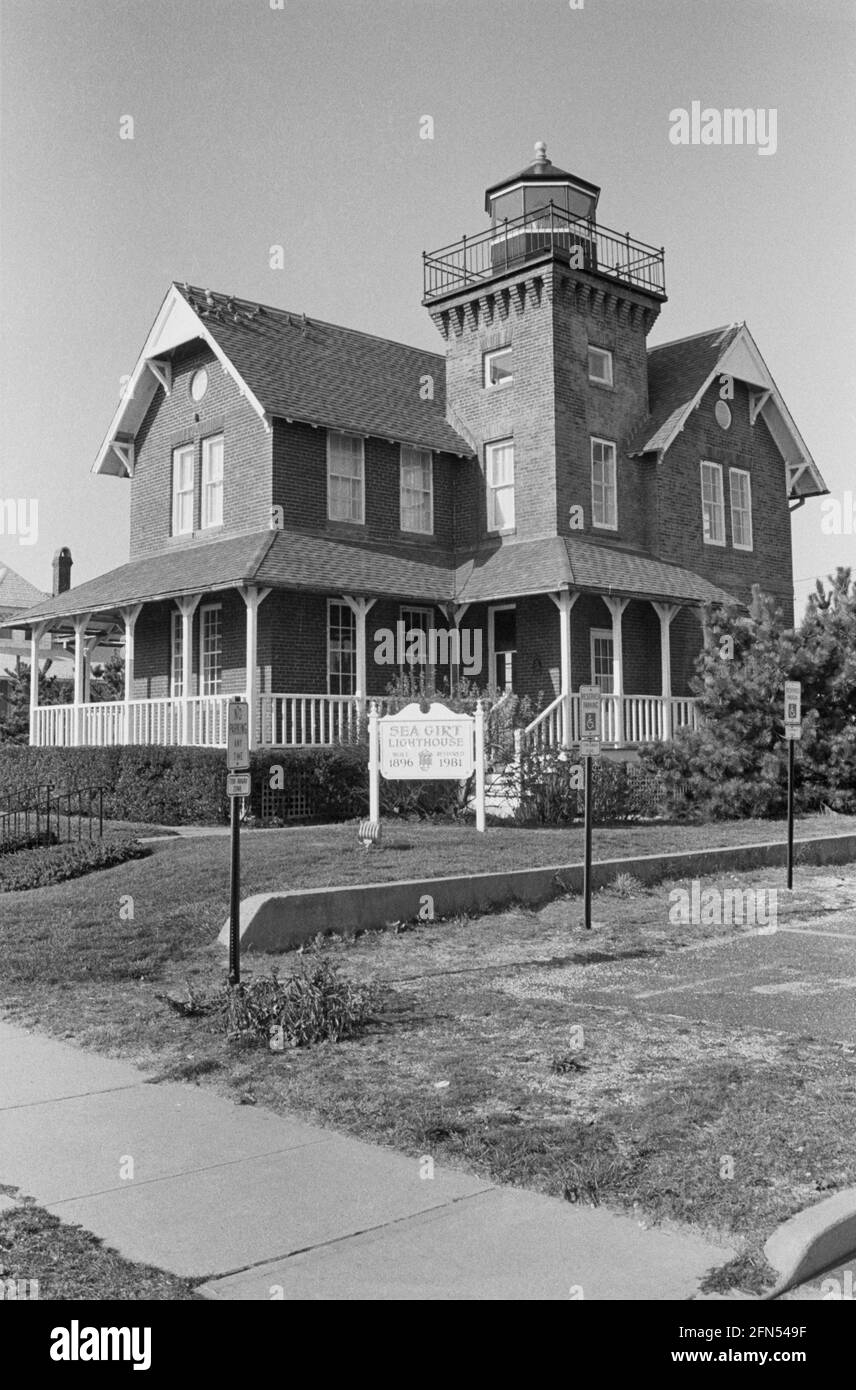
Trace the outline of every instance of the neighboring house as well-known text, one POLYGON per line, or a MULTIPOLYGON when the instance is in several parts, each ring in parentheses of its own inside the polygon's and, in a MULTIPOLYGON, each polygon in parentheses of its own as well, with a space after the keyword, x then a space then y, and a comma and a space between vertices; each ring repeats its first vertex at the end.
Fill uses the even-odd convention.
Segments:
POLYGON ((541 144, 532 165, 487 191, 490 228, 424 258, 425 304, 444 342, 445 357, 228 295, 173 283, 160 309, 93 467, 129 478, 132 535, 128 564, 30 608, 35 635, 46 627, 76 635, 76 706, 33 711, 32 741, 224 744, 227 698, 247 694, 255 745, 323 743, 350 737, 367 698, 382 697, 396 670, 374 660, 377 631, 467 628, 484 643, 480 683, 544 699, 547 707, 528 737, 567 744, 578 737, 578 686, 595 681, 603 692, 606 739, 617 748, 664 737, 695 718, 688 682, 702 643, 701 605, 732 596, 744 602, 757 582, 792 613, 790 510, 827 489, 745 324, 734 324, 648 350, 645 341, 665 301, 663 252, 597 224, 598 188, 551 165, 541 144), (86 643, 118 627, 126 640, 127 699, 97 710, 84 699, 86 643))

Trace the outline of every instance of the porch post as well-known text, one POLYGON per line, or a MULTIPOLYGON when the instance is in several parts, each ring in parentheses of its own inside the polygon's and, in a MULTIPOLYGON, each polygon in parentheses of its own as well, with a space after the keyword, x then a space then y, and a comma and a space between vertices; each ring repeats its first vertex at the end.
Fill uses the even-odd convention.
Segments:
POLYGON ((271 591, 269 587, 247 586, 239 590, 246 606, 246 696, 248 708, 249 743, 251 751, 258 746, 260 723, 258 717, 259 691, 257 651, 258 647, 258 608, 271 591))
POLYGON ((571 610, 578 597, 578 593, 563 589, 557 594, 550 593, 550 597, 556 605, 559 612, 560 630, 560 692, 562 696, 562 744, 564 748, 569 748, 573 740, 573 721, 572 714, 573 706, 571 644, 571 610))
POLYGON ((124 622, 124 657, 125 663, 124 686, 124 744, 132 743, 132 713, 133 691, 135 676, 135 626, 143 607, 141 603, 124 608, 121 615, 124 622))
POLYGON ((175 600, 182 617, 182 744, 189 747, 191 736, 191 709, 190 705, 193 667, 192 663, 193 651, 192 641, 193 629, 193 617, 201 599, 201 595, 181 596, 175 600))
POLYGON ((624 742, 624 674, 622 628, 623 613, 630 599, 601 595, 610 612, 612 621, 613 663, 613 692, 615 699, 616 713, 615 728, 616 742, 620 747, 624 742))
POLYGON ((36 713, 39 703, 39 666, 38 647, 42 637, 48 628, 48 624, 45 622, 36 624, 31 628, 30 639, 31 654, 30 667, 30 714, 29 741, 31 746, 35 746, 37 742, 36 733, 36 713))
POLYGON ((99 638, 99 633, 86 639, 85 645, 84 678, 84 703, 89 703, 91 699, 91 658, 94 650, 98 644, 99 638))
POLYGON ((672 736, 672 721, 671 700, 672 694, 671 671, 670 632, 671 624, 681 605, 656 602, 651 603, 658 616, 660 625, 661 687, 662 696, 660 730, 662 741, 669 741, 672 736))
POLYGON ((377 600, 363 597, 354 597, 343 594, 343 599, 354 612, 356 620, 356 683, 355 698, 361 719, 365 710, 367 677, 366 630, 366 616, 377 600))
POLYGON ((83 614, 73 617, 73 623, 75 638, 74 661, 74 706, 73 717, 74 731, 73 742, 76 747, 83 743, 83 707, 85 690, 85 632, 90 614, 83 614))

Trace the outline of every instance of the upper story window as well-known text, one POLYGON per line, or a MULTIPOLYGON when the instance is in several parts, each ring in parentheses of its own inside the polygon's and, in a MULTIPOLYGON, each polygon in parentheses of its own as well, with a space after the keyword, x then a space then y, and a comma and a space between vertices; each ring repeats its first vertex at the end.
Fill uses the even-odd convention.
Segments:
POLYGON ((191 444, 176 448, 173 453, 172 492, 172 535, 192 534, 193 529, 194 503, 194 468, 195 446, 191 444))
POLYGON ((729 482, 732 540, 734 548, 744 550, 753 550, 753 540, 750 475, 745 469, 729 468, 729 482))
POLYGON ((356 436, 329 431, 327 441, 328 519, 364 524, 364 441, 356 436))
POLYGON ((513 349, 509 346, 484 353, 484 384, 485 388, 508 386, 513 382, 512 356, 513 349))
POLYGON ((223 525, 223 481, 224 439, 223 434, 207 438, 202 441, 201 506, 201 529, 223 525))
POLYGON ((514 440, 507 439, 485 445, 485 459, 487 490, 487 527, 490 532, 511 532, 515 526, 514 467, 514 440))
POLYGON ((191 398, 194 403, 200 403, 204 397, 207 391, 209 383, 208 371, 205 367, 201 367, 192 373, 189 384, 189 390, 191 398))
POLYGON ((433 465, 431 451, 402 445, 400 463, 400 530, 428 535, 433 532, 433 465))
POLYGON ((590 382, 611 387, 613 386, 613 356, 611 351, 589 346, 588 351, 588 375, 590 382))
POLYGON ((615 443, 592 437, 591 445, 592 524, 596 527, 614 530, 618 529, 617 505, 616 448, 615 443))
POLYGON ((719 464, 703 460, 700 465, 701 473, 701 490, 703 533, 704 544, 725 546, 725 523, 722 468, 719 464))

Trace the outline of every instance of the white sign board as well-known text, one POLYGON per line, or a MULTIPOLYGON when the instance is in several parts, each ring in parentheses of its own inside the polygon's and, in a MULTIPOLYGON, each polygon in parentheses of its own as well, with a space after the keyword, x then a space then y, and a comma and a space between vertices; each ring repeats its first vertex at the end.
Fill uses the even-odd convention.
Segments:
POLYGON ((228 718, 227 733, 227 771, 248 771, 250 766, 249 733, 249 708, 246 701, 238 699, 230 701, 227 707, 228 718))
POLYGON ((786 681, 784 687, 784 713, 785 735, 786 740, 801 739, 801 683, 797 681, 786 681))
POLYGON ((415 702, 395 714, 379 719, 380 774, 388 780, 455 780, 469 778, 475 769, 474 718, 457 713, 438 703, 432 703, 426 713, 415 702))
POLYGON ((227 775, 227 782, 226 789, 228 797, 249 797, 251 794, 251 775, 248 771, 247 773, 232 773, 227 775))
POLYGON ((580 756, 599 756, 601 751, 601 694, 599 686, 580 686, 580 756))

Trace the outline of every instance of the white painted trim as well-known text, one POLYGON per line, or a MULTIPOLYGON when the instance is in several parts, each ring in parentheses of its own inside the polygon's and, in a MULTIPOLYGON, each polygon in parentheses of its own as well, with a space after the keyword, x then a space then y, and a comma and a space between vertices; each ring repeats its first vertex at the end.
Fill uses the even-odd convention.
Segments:
MULTIPOLYGON (((495 614, 499 611, 516 611, 517 607, 516 602, 500 602, 487 605, 488 660, 488 684, 492 686, 495 678, 495 659, 496 655, 495 642, 495 614)), ((516 655, 516 646, 512 653, 516 655)))
POLYGON ((732 546, 735 550, 750 552, 754 550, 754 527, 752 511, 752 499, 751 476, 748 469, 729 466, 729 508, 731 516, 731 528, 732 546), (749 508, 749 528, 750 540, 749 544, 738 544, 735 538, 734 515, 735 514, 733 480, 735 474, 746 478, 747 485, 749 508))
POLYGON ((485 441, 484 446, 484 473, 486 493, 486 527, 488 534, 495 535, 510 534, 516 530, 516 459, 515 442, 513 436, 505 436, 497 439, 485 441), (502 488, 511 487, 512 491, 514 510, 514 520, 512 525, 503 527, 491 526, 491 494, 497 490, 497 485, 491 483, 489 475, 489 460, 492 456, 491 451, 510 445, 512 452, 512 479, 511 484, 501 484, 502 488))
POLYGON ((617 446, 615 441, 592 435, 590 435, 590 477, 591 499, 591 517, 593 529, 617 532, 619 527, 618 479, 617 456, 617 446), (614 524, 595 521, 594 492, 594 482, 593 471, 595 462, 593 455, 595 444, 605 445, 612 449, 613 478, 615 501, 614 524))
POLYGON ((329 695, 338 695, 355 696, 357 679, 356 660, 356 645, 357 617, 354 609, 344 596, 339 599, 327 598, 326 620, 325 633, 324 632, 327 693, 329 695), (345 609, 350 612, 354 620, 354 652, 355 656, 354 665, 354 690, 345 692, 341 691, 332 692, 330 688, 331 680, 330 656, 331 652, 330 635, 330 622, 331 608, 334 604, 345 609))
POLYGON ((587 363, 588 379, 591 383, 610 388, 614 387, 614 355, 613 350, 602 348, 592 342, 587 344, 587 363), (609 371, 609 379, 600 378, 592 375, 589 355, 593 352, 599 353, 608 359, 609 371))
POLYGON ((365 442, 366 436, 350 431, 346 431, 326 428, 326 477, 327 499, 327 519, 331 521, 354 525, 365 525, 365 442), (357 439, 360 443, 361 470, 360 481, 361 486, 360 499, 360 517, 357 521, 350 517, 334 517, 331 513, 331 442, 334 437, 357 439))
POLYGON ((700 460, 699 465, 700 498, 702 510, 702 536, 703 544, 721 548, 726 547, 727 543, 723 465, 711 460, 700 460), (704 533, 704 471, 705 467, 718 469, 720 485, 722 528, 722 540, 708 538, 704 533))
POLYGON ((170 361, 165 359, 161 361, 151 358, 147 358, 147 365, 164 391, 166 396, 170 396, 172 389, 172 365, 170 361))
POLYGON ((223 605, 221 600, 199 605, 198 643, 199 641, 198 689, 199 695, 214 697, 222 694, 223 668, 223 645, 224 631, 222 615, 223 605), (220 679, 221 691, 207 691, 203 690, 205 671, 204 655, 205 625, 205 614, 214 611, 220 611, 220 679))
POLYGON ((513 367, 511 373, 505 380, 498 382, 489 381, 489 363, 495 357, 506 354, 510 355, 513 365, 513 347, 511 343, 491 349, 485 350, 482 355, 482 384, 484 389, 492 391, 503 390, 513 385, 514 378, 513 367))
MULTIPOLYGON (((610 662, 610 683, 614 683, 614 639, 612 627, 608 629, 598 628, 591 628, 589 632, 590 642, 590 684, 599 684, 595 669, 595 640, 608 640, 613 650, 613 656, 610 662)), ((604 690, 601 685, 602 694, 610 694, 614 692, 604 690)))
POLYGON ((411 445, 399 444, 399 528, 404 534, 434 535, 434 492, 433 451, 429 449, 421 449, 411 445), (427 529, 423 528, 405 527, 403 523, 404 519, 404 497, 403 476, 405 463, 404 456, 405 448, 416 454, 428 455, 429 487, 428 491, 429 501, 429 525, 427 529))

